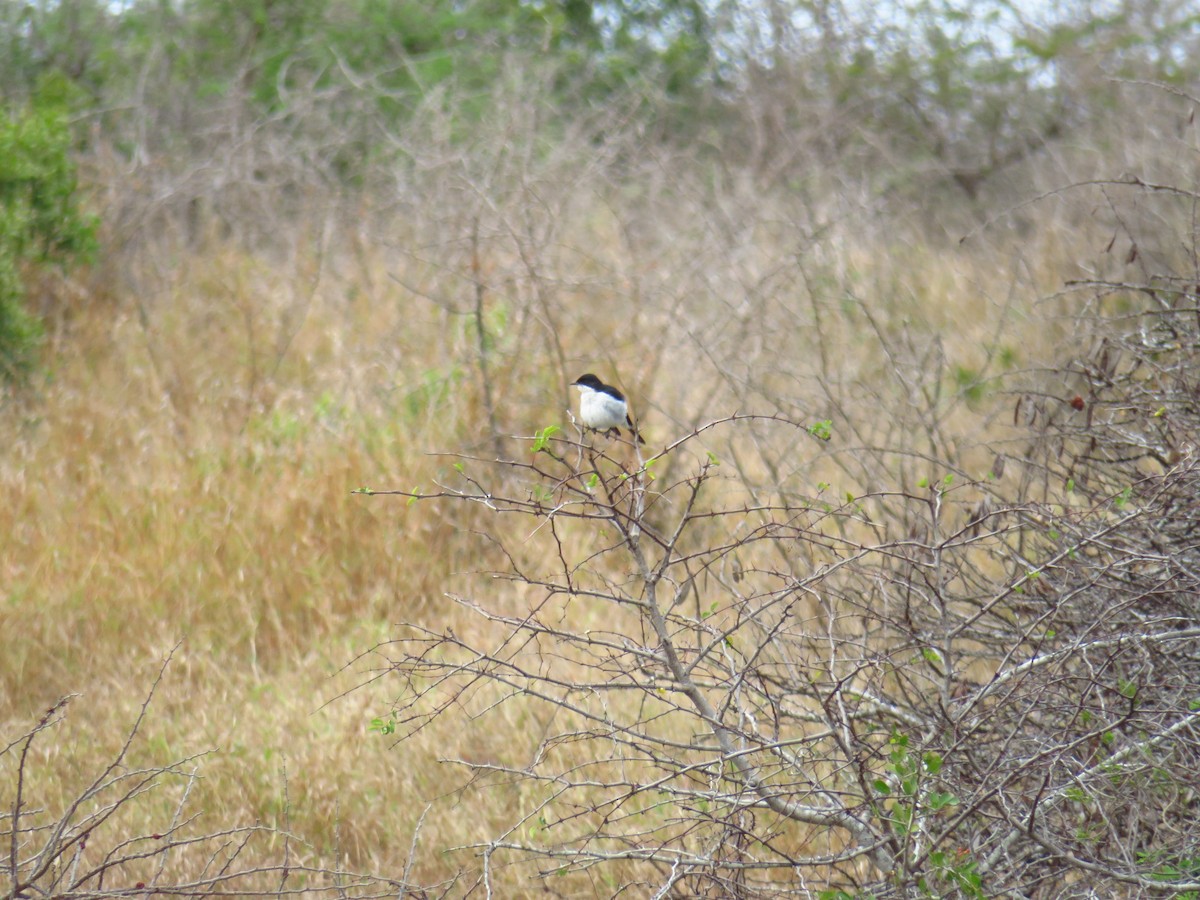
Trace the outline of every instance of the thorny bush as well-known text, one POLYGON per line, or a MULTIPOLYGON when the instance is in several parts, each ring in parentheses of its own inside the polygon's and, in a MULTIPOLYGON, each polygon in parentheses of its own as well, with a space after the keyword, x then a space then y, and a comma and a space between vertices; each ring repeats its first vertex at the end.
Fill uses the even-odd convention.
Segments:
MULTIPOLYGON (((400 742, 436 717, 467 710, 478 728, 511 704, 521 708, 531 747, 459 760, 477 788, 519 785, 524 802, 504 829, 477 845, 485 887, 497 865, 526 864, 542 875, 593 869, 613 895, 889 897, 1131 897, 1200 890, 1200 454, 1199 450, 1200 273, 1193 258, 1163 274, 1146 267, 1138 283, 1074 282, 1058 300, 1071 314, 1082 351, 1008 386, 1014 424, 988 471, 972 479, 954 457, 928 460, 947 474, 907 490, 886 488, 834 499, 827 484, 805 494, 711 450, 716 434, 791 461, 838 438, 837 426, 750 415, 719 418, 654 451, 587 435, 539 434, 525 460, 457 457, 456 471, 433 491, 408 493, 422 502, 480 506, 485 539, 499 563, 485 586, 450 597, 480 618, 470 634, 416 621, 378 650, 400 687, 391 713, 400 742)), ((858 450, 857 467, 905 449, 858 450)), ((1127 182, 1119 187, 1152 200, 1165 192, 1127 182)), ((1194 206, 1197 196, 1175 190, 1170 201, 1194 206)))

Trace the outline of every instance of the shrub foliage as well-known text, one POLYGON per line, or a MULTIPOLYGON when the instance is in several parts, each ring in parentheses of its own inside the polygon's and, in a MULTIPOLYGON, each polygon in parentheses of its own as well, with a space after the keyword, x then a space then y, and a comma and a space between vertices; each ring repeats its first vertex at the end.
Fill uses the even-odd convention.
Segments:
POLYGON ((10 115, 0 111, 0 380, 15 381, 27 375, 32 368, 41 331, 40 322, 24 307, 25 279, 38 270, 87 257, 93 246, 94 222, 80 210, 75 168, 69 156, 71 141, 64 108, 52 103, 10 115))

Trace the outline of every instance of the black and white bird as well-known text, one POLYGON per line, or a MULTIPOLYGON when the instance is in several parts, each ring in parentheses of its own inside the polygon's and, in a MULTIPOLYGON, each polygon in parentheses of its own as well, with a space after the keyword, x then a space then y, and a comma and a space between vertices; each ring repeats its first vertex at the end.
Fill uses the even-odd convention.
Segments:
POLYGON ((622 392, 615 387, 604 383, 594 374, 589 373, 580 376, 572 384, 580 391, 580 419, 587 428, 607 433, 615 432, 620 435, 620 426, 626 426, 639 443, 644 443, 630 415, 627 401, 622 392))

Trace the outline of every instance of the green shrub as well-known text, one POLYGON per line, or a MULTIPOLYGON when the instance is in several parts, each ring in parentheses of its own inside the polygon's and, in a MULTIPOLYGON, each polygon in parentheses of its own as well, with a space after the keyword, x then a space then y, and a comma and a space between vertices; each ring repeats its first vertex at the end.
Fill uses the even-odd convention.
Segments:
POLYGON ((40 322, 25 309, 25 282, 38 269, 88 259, 94 248, 95 221, 80 211, 75 171, 69 155, 70 135, 65 109, 57 104, 30 107, 14 114, 0 109, 0 381, 12 382, 24 379, 32 371, 41 334, 40 322))

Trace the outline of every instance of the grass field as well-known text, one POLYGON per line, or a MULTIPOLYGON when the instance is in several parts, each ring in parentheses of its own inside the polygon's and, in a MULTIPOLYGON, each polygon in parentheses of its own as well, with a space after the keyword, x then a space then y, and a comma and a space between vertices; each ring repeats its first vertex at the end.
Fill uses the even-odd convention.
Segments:
MULTIPOLYGON (((186 800, 202 833, 261 822, 299 836, 292 859, 400 878, 435 884, 462 874, 455 894, 472 884, 481 862, 473 851, 443 852, 494 835, 529 798, 518 785, 475 789, 445 758, 520 760, 535 751, 548 715, 532 703, 504 720, 446 716, 401 746, 372 726, 396 693, 372 651, 404 619, 465 631, 484 627, 445 597, 490 564, 473 530, 490 527, 485 513, 352 493, 357 488, 430 488, 451 463, 435 451, 489 455, 493 446, 480 366, 486 366, 502 452, 520 457, 536 429, 566 422, 567 384, 584 370, 621 378, 654 446, 734 410, 833 420, 834 442, 893 441, 913 424, 914 392, 933 382, 946 392, 942 418, 914 439, 956 447, 965 465, 989 465, 985 441, 1003 441, 1013 405, 992 379, 1046 362, 1071 330, 1042 299, 1101 253, 1109 236, 1048 203, 974 233, 971 241, 918 210, 878 212, 831 195, 827 221, 795 197, 762 198, 752 186, 701 188, 702 180, 655 181, 653 166, 618 183, 593 175, 571 182, 569 161, 551 160, 544 169, 475 199, 434 184, 392 210, 358 218, 329 207, 323 227, 280 221, 273 245, 252 248, 233 235, 145 234, 74 283, 45 286, 49 298, 77 295, 51 322, 46 380, 0 409, 0 736, 21 737, 60 696, 74 695, 61 722, 35 740, 24 770, 26 803, 52 820, 119 752, 162 664, 171 658, 126 761, 136 768, 190 760, 158 788, 124 805, 110 841, 166 831, 191 772, 200 775, 186 800)), ((789 477, 830 481, 838 491, 881 487, 825 461, 821 447, 800 444, 789 477)), ((541 891, 525 869, 499 867, 496 882, 511 896, 541 891)), ((253 865, 280 859, 282 839, 275 833, 245 851, 253 865)), ((0 759, 1 804, 11 806, 17 756, 0 759)), ((582 873, 557 885, 564 894, 589 895, 604 886, 582 873)), ((914 480, 926 474, 917 462, 874 477, 914 480)), ((516 589, 502 601, 518 611, 530 599, 516 589)), ((170 863, 186 874, 196 863, 181 852, 170 863)))

